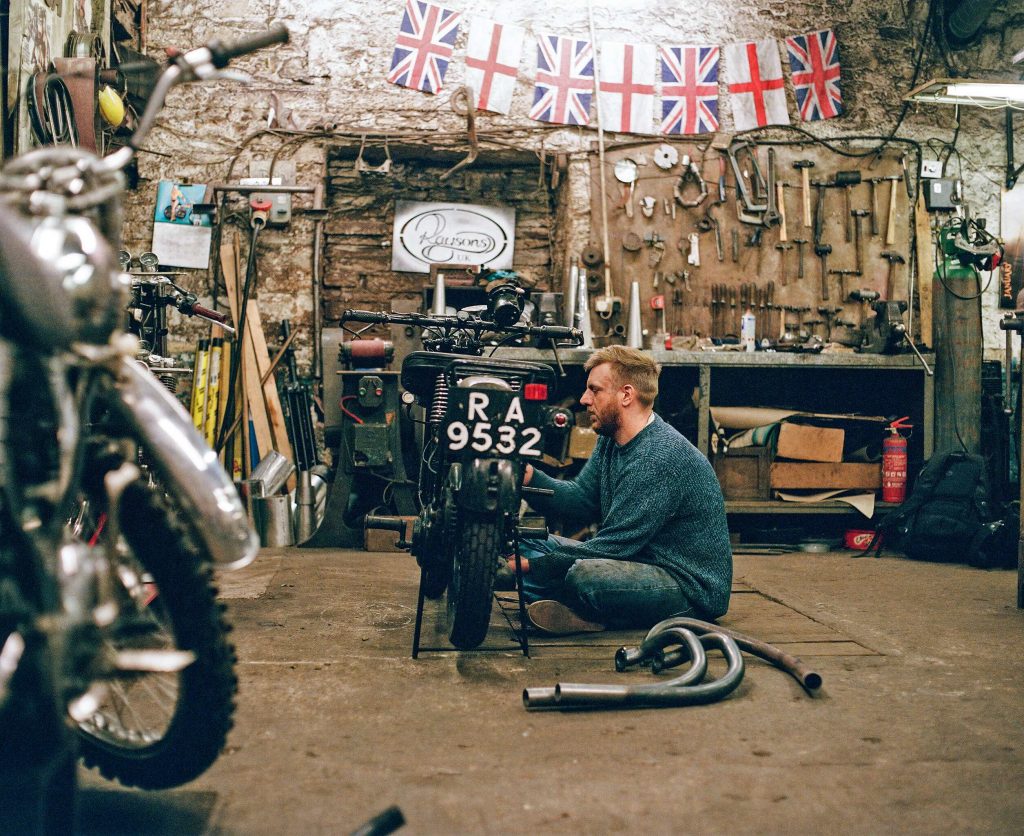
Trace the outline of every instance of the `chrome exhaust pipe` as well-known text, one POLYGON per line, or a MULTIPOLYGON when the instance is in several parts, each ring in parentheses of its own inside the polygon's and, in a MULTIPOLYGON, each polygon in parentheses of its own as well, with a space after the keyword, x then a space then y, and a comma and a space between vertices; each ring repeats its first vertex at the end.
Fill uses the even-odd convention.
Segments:
POLYGON ((615 662, 617 670, 622 671, 646 658, 651 653, 655 654, 654 663, 655 671, 674 666, 686 661, 687 655, 679 651, 670 651, 660 656, 656 654, 657 648, 651 642, 667 629, 673 627, 691 630, 699 634, 715 632, 731 637, 741 649, 779 668, 792 676, 811 694, 822 686, 822 677, 799 658, 787 653, 772 645, 746 635, 708 622, 686 617, 674 617, 663 621, 651 628, 640 647, 634 648, 621 647, 616 653, 615 662))
POLYGON ((682 675, 666 682, 648 685, 625 685, 560 683, 551 688, 525 689, 523 697, 526 708, 551 707, 565 709, 642 707, 663 707, 705 704, 722 699, 736 689, 742 681, 744 670, 742 655, 735 641, 722 633, 707 633, 699 637, 690 630, 667 626, 655 637, 648 635, 650 651, 660 650, 664 646, 680 644, 684 647, 691 661, 691 667, 682 675), (720 649, 729 666, 723 676, 711 682, 699 683, 707 671, 706 648, 720 649))

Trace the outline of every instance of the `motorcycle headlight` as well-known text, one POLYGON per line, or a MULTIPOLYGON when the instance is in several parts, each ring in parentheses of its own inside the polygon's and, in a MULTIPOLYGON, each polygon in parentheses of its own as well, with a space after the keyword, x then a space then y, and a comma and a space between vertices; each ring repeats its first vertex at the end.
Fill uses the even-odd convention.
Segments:
POLYGON ((129 293, 129 278, 121 272, 116 253, 87 218, 74 216, 43 218, 32 234, 32 248, 37 255, 55 267, 61 278, 62 286, 71 303, 76 340, 96 344, 105 344, 114 332, 120 328, 129 293))

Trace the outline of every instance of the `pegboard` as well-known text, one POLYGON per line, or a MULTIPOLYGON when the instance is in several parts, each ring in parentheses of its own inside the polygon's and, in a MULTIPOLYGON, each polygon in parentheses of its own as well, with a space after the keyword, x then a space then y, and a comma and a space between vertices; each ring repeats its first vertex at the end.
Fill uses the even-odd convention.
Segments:
POLYGON ((584 252, 595 337, 627 324, 631 281, 639 282, 643 326, 650 336, 646 345, 656 346, 662 315, 650 305, 653 297, 664 295, 664 321, 670 334, 738 338, 742 313, 748 304, 757 318, 758 338, 777 339, 789 323, 837 342, 857 343, 856 327, 873 314, 867 304, 849 298, 851 290, 878 292, 880 299, 908 300, 909 285, 911 212, 898 150, 871 157, 845 157, 817 144, 746 145, 733 166, 723 147, 695 143, 654 141, 606 147, 603 171, 596 150, 591 156, 591 246, 584 252), (781 184, 780 224, 768 227, 742 222, 741 213, 754 220, 759 213, 738 212, 737 168, 752 200, 767 204, 767 195, 754 193, 754 158, 764 181, 768 179, 769 148, 773 152, 776 183, 781 184), (826 270, 857 270, 855 220, 847 210, 869 213, 861 218, 861 276, 826 274, 827 299, 823 298, 821 259, 815 255, 815 220, 819 197, 814 182, 830 183, 824 190, 820 243, 833 247, 827 258, 826 270), (601 175, 607 200, 608 260, 613 295, 622 299, 621 310, 605 318, 597 313, 596 298, 604 295, 601 175), (797 161, 813 162, 808 171, 810 224, 805 224, 802 173, 797 161), (862 182, 847 189, 835 185, 837 172, 859 172, 862 182), (635 180, 629 185, 616 178, 631 168, 624 160, 635 162, 635 180), (699 265, 690 263, 692 235, 697 235, 699 265), (894 262, 890 285, 890 266, 883 253, 894 253, 903 263, 894 262), (720 256, 713 227, 717 221, 721 242, 720 256), (799 249, 803 249, 803 278, 799 277, 799 249))

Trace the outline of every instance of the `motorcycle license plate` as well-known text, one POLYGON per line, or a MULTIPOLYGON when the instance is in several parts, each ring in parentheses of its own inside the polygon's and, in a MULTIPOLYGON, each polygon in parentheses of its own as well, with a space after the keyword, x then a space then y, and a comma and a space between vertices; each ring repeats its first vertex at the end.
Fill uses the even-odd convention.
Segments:
POLYGON ((458 456, 483 456, 540 458, 543 452, 541 417, 537 403, 524 400, 520 395, 502 391, 454 388, 450 391, 447 423, 443 430, 443 436, 447 451, 458 456))

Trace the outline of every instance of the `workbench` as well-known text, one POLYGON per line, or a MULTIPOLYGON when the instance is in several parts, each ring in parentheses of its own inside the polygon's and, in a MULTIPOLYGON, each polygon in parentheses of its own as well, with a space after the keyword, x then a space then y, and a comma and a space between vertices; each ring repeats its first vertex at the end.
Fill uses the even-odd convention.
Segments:
MULTIPOLYGON (((887 355, 843 353, 812 354, 767 352, 655 350, 649 352, 662 367, 657 411, 662 412, 692 398, 694 388, 698 388, 696 438, 691 440, 706 457, 711 453, 711 406, 753 406, 783 408, 809 412, 909 416, 914 429, 908 440, 908 458, 913 472, 933 453, 934 379, 914 354, 887 355)), ((735 500, 726 503, 729 514, 759 514, 766 513, 815 514, 856 513, 848 504, 834 501, 810 505, 772 500, 735 500)), ((582 367, 591 352, 583 349, 559 349, 558 358, 568 375, 563 394, 580 396, 586 383, 582 367)), ((495 355, 556 364, 552 350, 512 347, 498 349, 495 355)), ((924 360, 934 369, 934 356, 926 353, 924 360)))

